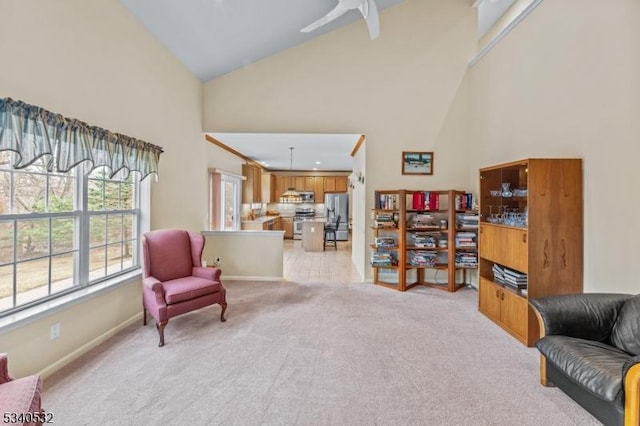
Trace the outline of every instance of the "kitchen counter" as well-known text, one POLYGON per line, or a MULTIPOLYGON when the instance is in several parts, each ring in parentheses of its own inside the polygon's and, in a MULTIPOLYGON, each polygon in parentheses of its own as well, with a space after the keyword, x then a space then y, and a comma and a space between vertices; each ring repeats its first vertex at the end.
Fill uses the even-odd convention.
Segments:
POLYGON ((261 216, 251 220, 241 220, 241 230, 251 230, 256 231, 267 230, 267 231, 277 229, 274 226, 276 220, 280 220, 281 216, 261 216))
POLYGON ((245 219, 241 220, 241 223, 245 223, 262 224, 272 221, 278 218, 282 217, 278 215, 279 216, 264 216, 258 217, 253 220, 245 219))
POLYGON ((302 222, 302 246, 305 251, 323 251, 324 237, 324 228, 325 218, 310 218, 302 222))

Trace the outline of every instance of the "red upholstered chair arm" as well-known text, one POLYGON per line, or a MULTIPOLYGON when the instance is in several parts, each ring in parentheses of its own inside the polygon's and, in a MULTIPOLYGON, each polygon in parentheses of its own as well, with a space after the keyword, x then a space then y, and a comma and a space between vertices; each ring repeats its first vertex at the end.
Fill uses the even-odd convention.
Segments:
POLYGON ((155 293, 156 299, 158 306, 166 305, 164 294, 164 288, 161 282, 155 278, 150 276, 143 279, 143 290, 150 291, 155 293))
POLYGON ((193 271, 192 274, 193 276, 217 282, 221 281, 220 280, 221 272, 222 272, 220 268, 200 267, 193 267, 193 271))
POLYGON ((0 383, 5 383, 10 381, 14 379, 9 375, 8 370, 8 365, 7 354, 5 353, 1 353, 0 356, 0 383))

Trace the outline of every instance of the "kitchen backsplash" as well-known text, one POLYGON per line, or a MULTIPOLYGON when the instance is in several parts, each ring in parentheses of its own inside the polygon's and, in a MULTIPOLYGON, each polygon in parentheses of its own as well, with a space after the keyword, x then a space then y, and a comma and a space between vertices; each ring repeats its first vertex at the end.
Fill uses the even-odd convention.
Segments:
POLYGON ((316 216, 326 216, 325 205, 322 203, 302 203, 298 204, 278 203, 270 203, 268 204, 242 204, 241 209, 241 217, 247 217, 252 212, 257 216, 264 215, 268 211, 278 211, 283 216, 293 216, 296 208, 314 208, 316 216))

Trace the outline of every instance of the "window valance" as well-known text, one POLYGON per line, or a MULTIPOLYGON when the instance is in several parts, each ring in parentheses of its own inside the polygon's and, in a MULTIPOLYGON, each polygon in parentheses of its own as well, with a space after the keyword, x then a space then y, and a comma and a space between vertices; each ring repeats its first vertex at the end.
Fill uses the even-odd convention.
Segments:
POLYGON ((111 177, 121 172, 126 176, 132 171, 140 172, 142 179, 151 174, 158 174, 158 164, 162 148, 144 141, 93 126, 76 119, 70 119, 36 106, 8 98, 0 98, 0 151, 9 150, 17 153, 17 160, 12 166, 17 169, 24 168, 44 156, 48 171, 67 172, 74 167, 84 161, 90 162, 92 170, 98 167, 107 167, 111 172, 111 177))

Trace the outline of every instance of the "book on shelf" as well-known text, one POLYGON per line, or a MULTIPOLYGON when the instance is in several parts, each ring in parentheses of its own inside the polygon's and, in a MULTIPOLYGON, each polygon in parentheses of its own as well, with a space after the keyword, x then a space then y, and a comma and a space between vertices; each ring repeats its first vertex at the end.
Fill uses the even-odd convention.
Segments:
POLYGON ((413 193, 412 202, 412 209, 415 210, 438 211, 440 207, 440 200, 439 198, 440 194, 436 192, 426 191, 422 191, 413 193))
POLYGON ((377 213, 374 224, 376 228, 396 228, 397 224, 392 213, 377 213))
POLYGON ((395 238, 386 236, 382 237, 376 237, 375 240, 375 246, 379 248, 385 248, 394 247, 396 246, 396 242, 395 238))
POLYGON ((371 255, 371 265, 376 267, 387 266, 392 266, 397 264, 397 260, 393 253, 389 252, 373 252, 371 255))
POLYGON ((477 247, 477 243, 476 238, 477 238, 476 233, 472 232, 458 232, 455 237, 455 243, 457 248, 473 248, 477 247))
POLYGON ((476 208, 477 202, 474 194, 468 193, 463 194, 455 195, 455 209, 459 211, 466 210, 475 210, 476 208))
POLYGON ((421 233, 415 233, 411 235, 411 241, 412 245, 416 247, 433 248, 437 247, 437 242, 435 237, 433 235, 421 233))
POLYGON ((455 261, 456 267, 474 268, 478 266, 478 260, 477 253, 473 252, 456 252, 455 257, 455 261))
POLYGON ((494 281, 507 285, 513 288, 521 289, 527 287, 527 274, 516 271, 502 266, 497 264, 493 264, 492 270, 494 275, 494 281))
POLYGON ((400 205, 399 203, 398 194, 377 194, 376 201, 375 199, 376 205, 376 209, 380 209, 391 210, 398 209, 400 205))
POLYGON ((471 212, 465 213, 458 213, 456 216, 458 229, 477 229, 479 224, 479 215, 471 212))
POLYGON ((413 266, 418 266, 431 267, 436 266, 438 253, 434 251, 415 250, 409 252, 409 263, 413 266))

